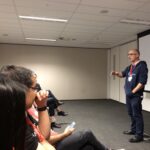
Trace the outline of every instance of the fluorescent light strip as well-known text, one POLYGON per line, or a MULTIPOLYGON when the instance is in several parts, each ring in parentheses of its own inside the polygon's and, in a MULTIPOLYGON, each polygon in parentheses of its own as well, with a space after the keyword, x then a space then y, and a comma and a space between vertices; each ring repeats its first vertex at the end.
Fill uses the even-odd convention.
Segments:
POLYGON ((47 39, 35 38, 26 38, 24 39, 31 40, 43 41, 47 41, 54 42, 57 40, 55 39, 47 39))
POLYGON ((62 23, 68 22, 68 20, 62 19, 49 18, 41 17, 27 16, 19 16, 19 18, 24 19, 34 20, 47 21, 60 22, 64 22, 62 23))
POLYGON ((128 19, 124 19, 119 21, 122 23, 135 24, 139 25, 143 25, 150 26, 150 21, 138 20, 128 19))

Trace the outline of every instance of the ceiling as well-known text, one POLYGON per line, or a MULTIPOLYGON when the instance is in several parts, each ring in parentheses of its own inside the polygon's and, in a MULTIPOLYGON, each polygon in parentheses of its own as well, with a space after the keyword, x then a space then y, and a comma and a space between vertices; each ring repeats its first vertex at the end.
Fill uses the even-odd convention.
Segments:
POLYGON ((0 0, 0 43, 13 43, 22 44, 43 45, 60 46, 75 47, 98 48, 110 48, 128 41, 132 40, 136 38, 137 33, 150 29, 150 26, 142 25, 128 24, 120 23, 120 20, 128 18, 133 19, 138 19, 150 21, 150 0, 0 0), (47 17, 63 19, 67 19, 69 21, 66 23, 51 22, 45 21, 25 20, 18 17, 19 15, 28 16, 47 17), (56 42, 27 40, 26 37, 31 38, 56 39, 58 40, 56 42))

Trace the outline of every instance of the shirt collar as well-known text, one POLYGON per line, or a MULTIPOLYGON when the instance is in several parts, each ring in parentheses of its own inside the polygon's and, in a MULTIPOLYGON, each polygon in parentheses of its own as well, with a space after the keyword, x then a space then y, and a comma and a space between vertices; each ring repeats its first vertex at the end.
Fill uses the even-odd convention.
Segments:
POLYGON ((139 59, 138 61, 132 64, 134 66, 136 66, 140 61, 139 59))

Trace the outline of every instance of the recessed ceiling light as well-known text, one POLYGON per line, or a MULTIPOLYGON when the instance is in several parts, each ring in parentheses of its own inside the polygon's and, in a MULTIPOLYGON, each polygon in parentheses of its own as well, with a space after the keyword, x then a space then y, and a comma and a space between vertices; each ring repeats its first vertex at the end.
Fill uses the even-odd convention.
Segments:
POLYGON ((60 37, 57 39, 61 40, 64 40, 64 37, 60 37))
POLYGON ((106 14, 110 11, 106 10, 101 10, 100 13, 102 14, 106 14))
POLYGON ((60 37, 58 38, 59 40, 70 41, 70 40, 73 41, 78 40, 75 38, 71 38, 67 37, 69 38, 64 37, 60 37))
POLYGON ((64 23, 68 22, 68 20, 55 18, 50 18, 42 17, 28 16, 19 16, 19 18, 23 19, 36 20, 43 21, 47 21, 60 22, 64 23))
POLYGON ((1 35, 4 36, 5 36, 5 37, 9 35, 5 33, 1 35))
POLYGON ((36 38, 24 38, 27 40, 33 40, 42 41, 46 41, 55 42, 57 40, 55 39, 48 39, 36 38))
POLYGON ((121 23, 134 24, 139 25, 143 25, 150 26, 150 21, 148 21, 137 19, 124 19, 120 20, 121 23))

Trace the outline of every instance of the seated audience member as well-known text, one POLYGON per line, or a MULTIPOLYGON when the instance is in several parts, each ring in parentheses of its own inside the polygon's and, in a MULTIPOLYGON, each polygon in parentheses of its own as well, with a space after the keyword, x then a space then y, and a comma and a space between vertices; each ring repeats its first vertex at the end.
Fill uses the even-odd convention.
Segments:
POLYGON ((12 150, 13 147, 16 150, 24 150, 24 144, 26 127, 25 108, 25 93, 27 89, 26 87, 9 79, 7 79, 4 75, 0 74, 0 116, 1 124, 0 122, 1 136, 0 149, 3 150, 12 150))
MULTIPOLYGON (((39 122, 38 127, 33 124, 30 119, 31 118, 26 117, 26 122, 27 126, 25 134, 24 148, 18 149, 19 150, 24 150, 22 149, 29 150, 55 150, 55 148, 49 144, 46 140, 46 138, 49 138, 50 134, 50 122, 48 112, 46 108, 46 102, 48 95, 47 91, 43 90, 36 92, 36 87, 35 89, 36 82, 36 78, 34 74, 31 70, 21 67, 11 65, 10 67, 9 65, 1 68, 0 72, 6 77, 10 80, 10 79, 14 81, 15 81, 15 83, 19 82, 21 84, 26 87, 27 90, 25 94, 26 98, 25 101, 22 96, 20 99, 16 97, 20 95, 17 95, 15 92, 16 100, 20 100, 23 104, 23 99, 25 102, 25 106, 24 104, 25 109, 29 109, 32 105, 35 100, 38 110, 39 122)), ((20 115, 22 114, 18 111, 13 113, 19 113, 20 115)), ((17 143, 20 143, 21 141, 22 140, 18 140, 17 143)), ((14 116, 12 116, 15 120, 15 115, 11 114, 14 116)), ((9 136, 10 135, 6 135, 2 138, 9 136)), ((15 124, 12 122, 14 127, 15 124)), ((13 129, 11 132, 14 133, 13 129)), ((10 94, 9 97, 11 96, 10 94)), ((16 144, 15 142, 14 145, 16 144)))
POLYGON ((26 105, 26 109, 28 109, 32 106, 34 101, 35 101, 38 108, 38 128, 37 126, 33 124, 32 120, 28 117, 27 118, 27 128, 28 126, 25 136, 25 150, 54 150, 55 148, 49 144, 48 143, 45 139, 46 139, 56 147, 56 150, 88 150, 86 149, 95 150, 109 150, 111 149, 107 148, 98 141, 94 135, 90 130, 75 132, 77 133, 73 133, 74 129, 75 128, 71 128, 69 129, 64 131, 64 133, 56 135, 50 136, 50 122, 48 114, 46 107, 46 103, 48 95, 47 91, 42 90, 42 91, 37 92, 36 85, 36 78, 34 74, 31 70, 21 67, 10 65, 12 66, 4 66, 0 71, 2 73, 10 79, 22 83, 27 88, 25 104, 26 105))
POLYGON ((64 103, 62 102, 60 102, 54 95, 50 90, 48 90, 49 94, 48 96, 48 100, 50 104, 48 104, 49 108, 51 105, 51 103, 55 106, 53 106, 56 110, 58 115, 61 116, 65 116, 69 115, 65 112, 61 110, 60 105, 64 103), (55 104, 53 104, 53 103, 54 103, 55 104))
MULTIPOLYGON (((64 129, 66 130, 62 133, 58 133, 52 130, 51 131, 50 130, 51 134, 48 141, 57 148, 55 149, 57 150, 91 150, 113 150, 106 147, 98 141, 94 135, 91 130, 88 130, 78 131, 74 133, 73 134, 74 128, 69 128, 71 129, 64 129)), ((32 117, 32 120, 37 126, 38 122, 38 115, 37 111, 33 105, 31 108, 27 110, 29 116, 32 117)))
POLYGON ((58 110, 59 109, 61 114, 62 112, 65 116, 67 114, 63 111, 61 111, 58 105, 58 103, 56 99, 53 95, 49 89, 48 92, 49 93, 48 96, 47 104, 49 116, 51 117, 51 128, 61 128, 61 125, 57 123, 56 122, 55 114, 55 110, 58 110))
MULTIPOLYGON (((61 125, 57 123, 56 124, 55 111, 56 110, 59 116, 64 116, 68 115, 68 114, 61 110, 60 105, 61 101, 60 103, 59 101, 50 90, 46 90, 48 91, 48 97, 47 102, 48 112, 51 119, 51 128, 61 128, 61 125)), ((42 90, 42 89, 39 83, 36 84, 37 91, 42 90)))
MULTIPOLYGON (((53 105, 53 109, 56 109, 58 115, 60 116, 64 116, 69 115, 60 109, 62 108, 58 107, 63 104, 64 104, 64 103, 58 100, 50 90, 46 90, 49 92, 48 97, 48 102, 49 100, 48 107, 51 107, 52 109, 51 103, 53 105)), ((41 90, 42 90, 42 89, 39 83, 38 84, 37 82, 36 87, 38 91, 41 90)))

